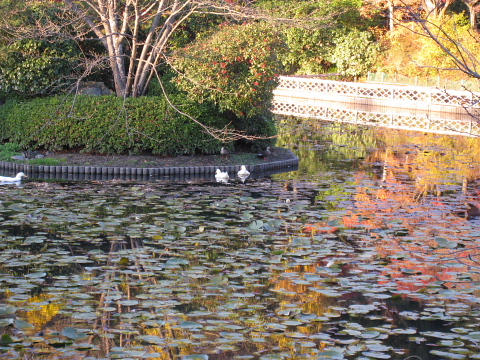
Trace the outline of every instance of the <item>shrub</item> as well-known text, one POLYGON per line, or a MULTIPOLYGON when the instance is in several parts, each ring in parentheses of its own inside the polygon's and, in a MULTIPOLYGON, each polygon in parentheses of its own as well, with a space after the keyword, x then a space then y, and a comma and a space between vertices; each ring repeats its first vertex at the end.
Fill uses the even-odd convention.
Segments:
POLYGON ((175 52, 171 60, 174 66, 180 73, 175 80, 180 89, 188 93, 191 98, 199 102, 210 101, 214 103, 223 111, 231 111, 240 117, 254 117, 263 113, 270 106, 273 96, 272 92, 277 84, 277 76, 283 67, 276 54, 285 46, 282 38, 273 27, 259 23, 251 23, 240 25, 222 25, 219 30, 211 35, 200 38, 191 45, 175 52))
POLYGON ((358 77, 365 74, 372 69, 372 67, 380 53, 380 48, 373 38, 372 34, 367 31, 361 31, 355 30, 347 34, 339 36, 336 41, 337 45, 334 50, 331 56, 331 61, 336 64, 338 71, 343 75, 358 77))
MULTIPOLYGON (((0 142, 16 142, 24 148, 54 150, 81 150, 85 152, 113 154, 150 152, 154 154, 173 155, 200 153, 217 153, 222 144, 204 131, 202 127, 170 107, 165 99, 160 97, 147 97, 123 99, 112 96, 95 97, 91 96, 64 97, 58 96, 22 102, 8 101, 0 109, 0 142)), ((203 124, 218 128, 226 127, 230 122, 227 116, 219 114, 217 108, 208 102, 198 104, 188 100, 185 95, 177 94, 170 99, 181 111, 201 120, 203 124)), ((271 124, 264 128, 271 132, 271 124)))
POLYGON ((17 155, 19 155, 22 150, 22 148, 20 144, 16 143, 8 143, 4 144, 0 144, 0 161, 10 161, 12 160, 12 156, 17 155))

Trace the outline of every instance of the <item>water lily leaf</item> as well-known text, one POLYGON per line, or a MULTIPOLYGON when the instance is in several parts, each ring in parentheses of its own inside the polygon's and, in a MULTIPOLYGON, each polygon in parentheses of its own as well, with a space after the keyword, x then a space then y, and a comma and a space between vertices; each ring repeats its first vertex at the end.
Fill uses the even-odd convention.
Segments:
POLYGON ((263 228, 264 224, 262 220, 256 220, 252 222, 248 225, 248 227, 249 229, 254 230, 259 230, 263 228))
MULTIPOLYGON (((480 331, 475 331, 477 332, 471 332, 467 335, 464 335, 460 337, 463 340, 469 340, 475 342, 480 342, 480 331)), ((454 339, 454 337, 453 337, 449 339, 454 339)))
POLYGON ((0 319, 0 327, 12 325, 10 324, 13 324, 14 320, 13 318, 8 318, 6 319, 0 319))
POLYGON ((203 325, 200 324, 195 322, 189 321, 184 321, 179 324, 179 325, 181 328, 188 329, 196 329, 203 328, 203 325))
POLYGON ((461 347, 465 345, 464 342, 457 340, 442 340, 438 342, 437 341, 437 345, 451 347, 461 347))
POLYGON ((436 241, 439 247, 444 248, 453 249, 457 247, 458 245, 458 243, 454 241, 448 240, 446 238, 440 237, 435 237, 435 241, 436 241))
POLYGON ((182 265, 188 265, 189 263, 189 261, 185 259, 179 258, 172 258, 166 261, 167 264, 182 265))
POLYGON ((369 357, 367 358, 382 359, 387 359, 391 358, 391 355, 379 352, 371 351, 364 351, 363 353, 362 351, 362 355, 369 357))
POLYGON ((140 335, 142 336, 137 336, 136 339, 137 339, 144 342, 149 344, 160 345, 164 345, 166 341, 165 340, 165 339, 158 336, 152 335, 140 335))
POLYGON ((339 292, 334 290, 327 289, 309 288, 312 290, 316 292, 320 293, 329 297, 338 297, 342 296, 342 293, 339 292))
POLYGON ((433 355, 436 355, 441 357, 442 358, 457 360, 461 359, 465 359, 467 356, 463 354, 460 354, 443 351, 436 350, 432 350, 429 352, 433 355))
POLYGON ((35 273, 27 274, 24 276, 27 278, 41 278, 46 276, 48 274, 45 272, 37 272, 39 273, 35 273))
POLYGON ((55 348, 62 348, 72 344, 74 342, 70 339, 68 340, 64 340, 57 338, 51 338, 53 339, 49 339, 45 342, 49 345, 55 348))
POLYGON ((16 312, 17 308, 13 306, 7 306, 3 307, 0 307, 0 316, 8 315, 12 315, 16 312))
POLYGON ((18 329, 22 330, 26 330, 34 328, 34 326, 27 322, 22 320, 17 319, 17 320, 14 321, 13 325, 18 329))
POLYGON ((13 343, 14 341, 10 335, 6 334, 2 334, 0 340, 0 344, 5 345, 7 345, 13 343))
POLYGON ((139 301, 137 300, 122 300, 118 302, 120 305, 129 306, 134 306, 139 304, 139 301))
POLYGON ((128 266, 130 264, 130 260, 126 257, 121 257, 118 263, 121 266, 128 266))
POLYGON ((284 331, 287 329, 287 326, 281 324, 273 323, 268 323, 264 325, 266 328, 270 330, 283 332, 284 331))
POLYGON ((344 355, 342 352, 333 350, 328 350, 324 351, 320 351, 319 353, 316 354, 319 356, 318 359, 332 359, 339 360, 344 359, 344 355))
POLYGON ((79 340, 87 338, 87 335, 83 333, 72 327, 66 327, 61 331, 61 335, 62 335, 69 338, 73 340, 79 340))
POLYGON ((372 339, 378 337, 380 334, 380 332, 376 331, 365 331, 360 334, 356 336, 359 338, 368 339, 372 339))

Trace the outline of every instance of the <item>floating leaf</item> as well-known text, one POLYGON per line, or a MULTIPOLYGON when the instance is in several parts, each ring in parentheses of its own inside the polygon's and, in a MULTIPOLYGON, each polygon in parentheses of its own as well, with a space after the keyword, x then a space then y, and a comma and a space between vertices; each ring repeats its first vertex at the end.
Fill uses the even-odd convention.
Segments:
POLYGON ((195 322, 189 321, 184 321, 179 324, 179 325, 181 328, 188 329, 196 329, 203 328, 203 325, 200 324, 195 322))
POLYGON ((29 323, 25 321, 21 320, 17 319, 19 320, 15 320, 13 324, 16 328, 22 330, 26 330, 34 328, 34 326, 29 323))
POLYGON ((79 340, 87 338, 87 335, 83 333, 72 327, 66 327, 61 331, 61 335, 62 335, 69 338, 73 340, 79 340))
POLYGON ((436 241, 439 247, 444 248, 453 249, 457 247, 458 245, 458 243, 454 241, 448 240, 446 238, 440 237, 435 237, 435 241, 436 241))
POLYGON ((443 351, 436 350, 432 350, 429 352, 433 355, 436 355, 441 357, 443 358, 457 360, 463 359, 467 358, 467 356, 463 354, 460 354, 443 351))
POLYGON ((7 334, 2 334, 1 337, 0 342, 2 345, 6 345, 10 344, 14 342, 11 336, 7 334))

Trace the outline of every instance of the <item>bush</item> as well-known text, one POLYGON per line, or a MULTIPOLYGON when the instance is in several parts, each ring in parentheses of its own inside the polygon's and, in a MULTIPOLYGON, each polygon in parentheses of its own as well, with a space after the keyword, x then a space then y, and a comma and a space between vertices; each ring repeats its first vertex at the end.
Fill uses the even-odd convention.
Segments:
POLYGON ((277 76, 283 68, 276 54, 283 49, 285 45, 281 36, 276 32, 275 28, 261 23, 251 23, 240 25, 222 25, 213 35, 200 38, 191 45, 175 52, 170 60, 179 72, 175 80, 178 84, 178 88, 188 93, 191 98, 199 102, 209 101, 214 103, 223 111, 231 111, 240 117, 253 117, 264 114, 270 105, 273 97, 273 91, 278 82, 277 76))
POLYGON ((339 36, 336 40, 337 44, 331 56, 331 61, 336 64, 338 70, 342 75, 353 76, 355 77, 367 74, 372 68, 372 67, 380 53, 380 46, 375 41, 371 33, 367 31, 362 31, 354 30, 347 34, 339 36))
MULTIPOLYGON (((55 151, 68 150, 78 150, 91 153, 120 154, 152 153, 168 156, 199 153, 206 154, 218 153, 222 145, 220 141, 213 138, 200 126, 186 116, 180 114, 171 107, 163 97, 154 97, 129 98, 124 102, 122 98, 111 96, 98 97, 90 96, 65 97, 59 96, 22 102, 9 100, 0 109, 0 142, 15 142, 25 149, 42 149, 55 151)), ((205 125, 217 128, 233 126, 249 134, 261 134, 268 136, 276 134, 272 118, 259 121, 242 121, 238 119, 232 119, 232 114, 220 114, 215 106, 207 102, 200 104, 189 101, 185 95, 178 94, 170 96, 170 101, 183 112, 199 120, 205 125)))

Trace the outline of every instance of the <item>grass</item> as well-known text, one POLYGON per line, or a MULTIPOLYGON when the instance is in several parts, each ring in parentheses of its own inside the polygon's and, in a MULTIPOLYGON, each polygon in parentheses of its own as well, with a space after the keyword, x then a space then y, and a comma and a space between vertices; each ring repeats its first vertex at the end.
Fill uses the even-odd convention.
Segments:
MULTIPOLYGON (((20 144, 14 143, 7 143, 3 144, 0 144, 0 161, 13 162, 12 156, 18 155, 22 155, 22 148, 20 144)), ((33 159, 22 161, 14 161, 20 163, 24 163, 32 165, 42 165, 53 166, 60 165, 64 160, 49 158, 43 158, 39 159, 33 159)))
POLYGON ((0 161, 12 161, 12 156, 16 155, 20 155, 22 149, 20 145, 15 143, 8 143, 4 144, 0 144, 0 161))
POLYGON ((45 158, 38 158, 40 159, 35 159, 27 160, 26 162, 31 165, 36 165, 53 166, 60 165, 67 160, 63 159, 45 158))

